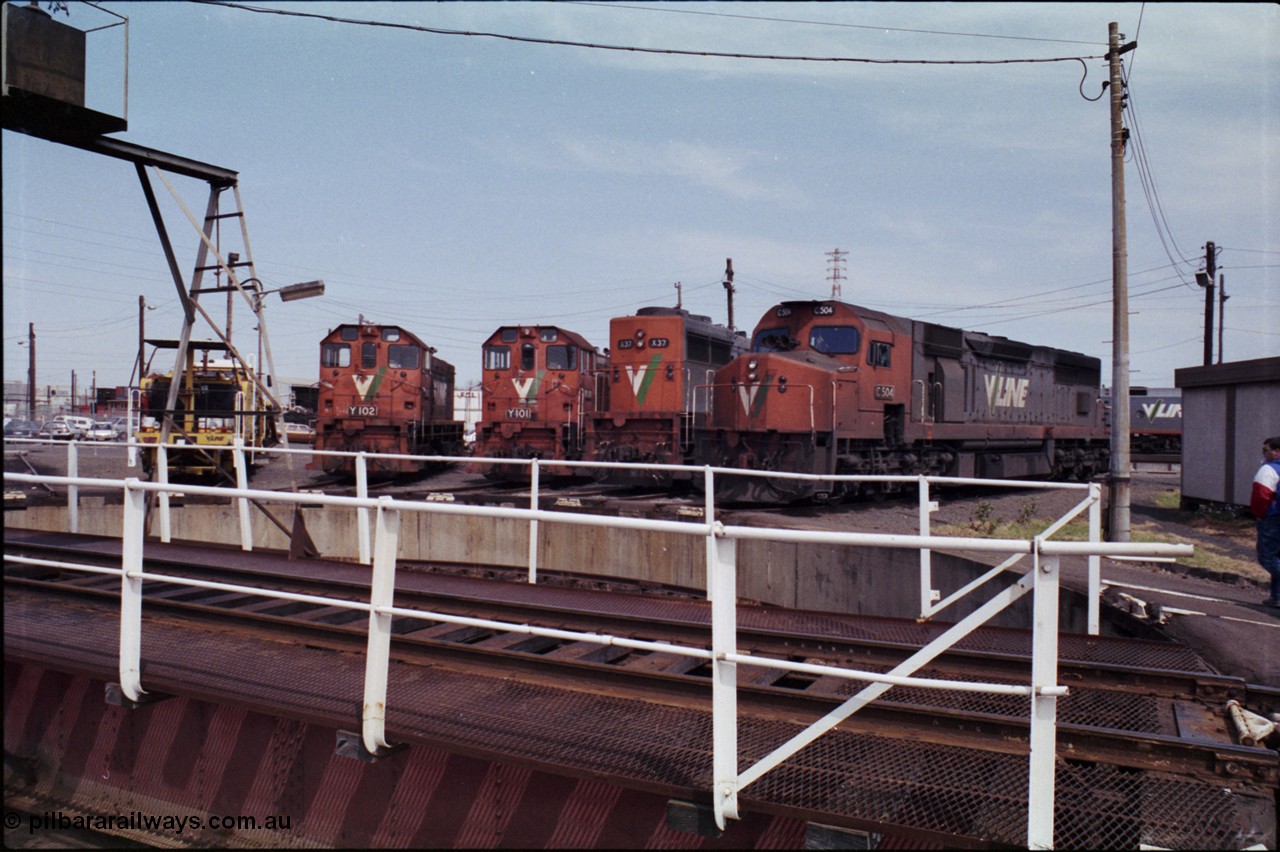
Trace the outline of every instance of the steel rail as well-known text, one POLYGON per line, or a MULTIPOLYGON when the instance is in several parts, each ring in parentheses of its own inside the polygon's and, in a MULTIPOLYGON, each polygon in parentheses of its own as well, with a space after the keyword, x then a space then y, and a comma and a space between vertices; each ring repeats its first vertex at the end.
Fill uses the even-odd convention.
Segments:
MULTIPOLYGON (((1076 687, 1089 687, 1177 698, 1223 701, 1230 697, 1241 697, 1248 687, 1242 679, 1206 671, 1192 672, 1091 660, 1059 659, 1062 680, 1076 687)), ((756 653, 858 661, 865 665, 893 665, 918 648, 910 642, 826 634, 739 624, 739 645, 756 653)), ((574 608, 544 603, 538 605, 544 622, 554 622, 558 627, 623 633, 636 630, 661 631, 674 640, 688 642, 705 639, 710 628, 710 612, 700 613, 706 617, 685 620, 600 612, 583 613, 574 608)), ((463 615, 481 608, 495 619, 525 619, 531 610, 518 602, 506 603, 457 592, 416 587, 415 573, 402 559, 396 598, 415 607, 428 606, 463 615)), ((306 574, 316 563, 272 561, 272 570, 252 570, 253 582, 274 584, 263 588, 283 597, 285 593, 318 595, 335 586, 355 591, 367 598, 367 573, 362 569, 352 570, 351 580, 322 579, 306 574)), ((976 677, 994 675, 1025 680, 1030 663, 1027 657, 1015 653, 954 647, 938 658, 932 667, 976 677)), ((246 570, 149 555, 146 562, 156 573, 174 569, 189 578, 245 583, 246 570)), ((20 557, 24 553, 54 553, 103 561, 118 560, 118 554, 107 552, 88 553, 83 547, 61 546, 51 542, 10 541, 6 542, 7 557, 20 557)), ((30 564, 75 570, 83 563, 40 560, 30 564)), ((118 575, 118 568, 98 571, 118 575)), ((327 567, 348 568, 325 562, 327 567)))

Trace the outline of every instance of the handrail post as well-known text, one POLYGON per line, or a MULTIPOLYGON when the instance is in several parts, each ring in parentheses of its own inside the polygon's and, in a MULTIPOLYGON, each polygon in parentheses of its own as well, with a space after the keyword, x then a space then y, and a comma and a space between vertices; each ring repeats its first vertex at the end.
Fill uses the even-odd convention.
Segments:
MULTIPOLYGON (((69 532, 78 533, 78 486, 69 484, 67 493, 69 532)), ((78 460, 77 441, 73 439, 68 443, 67 452, 67 477, 72 478, 78 477, 78 460)))
MULTIPOLYGON (((236 497, 240 529, 241 547, 243 551, 253 551, 253 541, 249 501, 243 497, 236 497)), ((236 488, 242 491, 248 489, 248 479, 244 453, 244 440, 239 436, 235 436, 232 450, 234 470, 236 475, 236 488)))
MULTIPOLYGON (((356 509, 357 519, 357 535, 360 563, 367 565, 372 561, 370 535, 370 510, 362 506, 356 509)), ((361 499, 366 499, 368 495, 368 483, 366 454, 362 451, 357 453, 355 461, 356 496, 361 499)))
MULTIPOLYGON (((1100 567, 1101 557, 1095 552, 1088 556, 1088 596, 1087 629, 1089 635, 1100 635, 1101 588, 1100 567)), ((1089 542, 1097 546, 1101 541, 1101 483, 1091 482, 1089 488, 1090 503, 1089 512, 1089 542)))
POLYGON ((370 610, 362 718, 362 738, 365 749, 373 756, 390 748, 385 736, 385 725, 392 622, 393 616, 387 610, 393 606, 396 562, 400 522, 400 512, 381 504, 391 503, 391 497, 382 497, 376 512, 376 533, 370 592, 370 610))
POLYGON ((144 491, 130 487, 136 480, 126 481, 124 490, 121 550, 121 580, 119 674, 121 691, 130 701, 139 702, 144 692, 140 684, 140 656, 141 634, 143 548, 146 512, 144 491))
MULTIPOLYGON (((160 540, 165 543, 170 543, 171 536, 170 492, 166 489, 158 492, 158 503, 160 511, 160 540)), ((169 482, 168 470, 167 445, 163 443, 158 443, 156 454, 156 483, 167 486, 169 482)))
POLYGON ((715 525, 714 478, 714 473, 710 465, 705 465, 704 470, 704 518, 707 529, 707 559, 708 573, 705 579, 707 599, 714 600, 714 585, 709 571, 715 557, 716 540, 714 536, 715 525))
MULTIPOLYGON (((920 574, 920 617, 925 618, 933 612, 933 604, 941 596, 932 589, 931 552, 929 548, 922 547, 919 554, 920 574)), ((938 504, 931 501, 929 484, 926 476, 920 475, 919 480, 918 494, 919 534, 922 538, 931 536, 930 514, 938 509, 938 504)))
MULTIPOLYGON (((127 447, 127 467, 136 468, 138 464, 138 450, 135 439, 133 424, 134 402, 136 390, 130 387, 126 396, 126 428, 125 432, 127 447)), ((139 417, 141 410, 141 401, 139 397, 139 417)))
POLYGON ((725 828, 726 819, 739 819, 738 807, 737 664, 727 658, 736 653, 736 540, 722 535, 723 527, 717 524, 709 532, 707 574, 708 593, 712 601, 712 643, 713 757, 712 800, 716 825, 722 832, 725 828))
MULTIPOLYGON (((528 565, 528 582, 535 585, 537 581, 537 559, 539 540, 539 522, 535 517, 530 519, 529 536, 528 565)), ((530 478, 531 485, 530 494, 530 509, 536 512, 539 507, 539 478, 540 468, 538 459, 534 457, 531 461, 530 478)))
POLYGON ((1044 692, 1057 686, 1059 582, 1059 557, 1055 555, 1042 555, 1039 550, 1040 540, 1036 538, 1034 554, 1032 665, 1031 675, 1032 687, 1029 742, 1030 750, 1027 846, 1031 849, 1053 849, 1055 792, 1057 694, 1044 692))

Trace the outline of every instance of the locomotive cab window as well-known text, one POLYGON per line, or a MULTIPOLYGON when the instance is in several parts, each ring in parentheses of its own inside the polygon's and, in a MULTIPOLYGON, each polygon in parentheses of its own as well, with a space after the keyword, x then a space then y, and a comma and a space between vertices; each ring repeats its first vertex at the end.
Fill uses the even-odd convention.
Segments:
POLYGON ((690 333, 686 335, 686 354, 687 360, 703 363, 711 362, 711 349, 712 343, 710 339, 701 335, 690 333))
POLYGON ((353 341, 358 339, 359 333, 359 329, 355 326, 345 326, 341 329, 340 336, 343 341, 353 341))
POLYGON ((848 326, 817 326, 810 329, 809 346, 815 351, 830 355, 853 354, 858 351, 860 344, 860 333, 856 327, 848 326))
POLYGON ((757 333, 753 342, 752 351, 758 352, 787 351, 794 348, 795 342, 790 336, 790 330, 784 326, 775 328, 764 329, 757 333))
POLYGON ((577 359, 577 347, 570 345, 547 346, 546 365, 547 370, 571 370, 576 369, 577 359))
POLYGON ((323 343, 321 350, 321 367, 349 367, 351 363, 351 347, 345 343, 323 343))
POLYGON ((394 327, 383 327, 381 331, 383 341, 393 342, 401 339, 401 329, 394 327))
POLYGON ((528 343, 521 345, 521 358, 520 369, 525 370, 531 370, 535 368, 535 345, 528 343))
POLYGON ((539 339, 543 342, 555 342, 558 338, 557 330, 553 328, 544 328, 539 330, 539 339))
POLYGON ((891 367, 892 344, 881 341, 873 341, 869 343, 867 358, 867 362, 869 366, 886 367, 891 367))
POLYGON ((406 344, 393 344, 388 347, 388 367, 394 369, 418 369, 420 365, 420 348, 414 345, 406 344))
POLYGON ((370 342, 366 342, 361 345, 361 364, 362 368, 372 368, 377 366, 377 353, 378 347, 376 343, 370 342))
POLYGON ((518 335, 517 329, 513 328, 505 328, 501 330, 501 341, 504 343, 512 343, 516 342, 518 335))
POLYGON ((491 345, 484 348, 484 369, 489 370, 506 370, 510 368, 511 364, 511 358, 510 347, 504 346, 491 345))

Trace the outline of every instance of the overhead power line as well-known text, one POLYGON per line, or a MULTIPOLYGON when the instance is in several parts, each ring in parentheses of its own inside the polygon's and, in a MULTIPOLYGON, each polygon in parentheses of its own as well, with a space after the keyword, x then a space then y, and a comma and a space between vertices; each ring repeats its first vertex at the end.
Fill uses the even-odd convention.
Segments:
POLYGON ((660 7, 651 7, 614 3, 570 2, 570 5, 591 6, 613 9, 708 16, 714 17, 844 28, 863 29, 881 32, 891 32, 954 37, 962 37, 1070 44, 1081 44, 1105 47, 1105 43, 1100 42, 1033 37, 889 27, 873 25, 751 15, 713 11, 692 10, 671 4, 660 7))
POLYGON ((896 65, 985 65, 1030 64, 1082 61, 1088 59, 1103 59, 1104 55, 986 60, 877 59, 858 57, 759 54, 614 45, 521 36, 500 33, 446 29, 410 24, 354 19, 308 12, 264 8, 219 0, 192 0, 195 2, 263 14, 307 18, 353 25, 406 30, 438 35, 490 38, 523 43, 650 54, 781 61, 850 63, 896 65))

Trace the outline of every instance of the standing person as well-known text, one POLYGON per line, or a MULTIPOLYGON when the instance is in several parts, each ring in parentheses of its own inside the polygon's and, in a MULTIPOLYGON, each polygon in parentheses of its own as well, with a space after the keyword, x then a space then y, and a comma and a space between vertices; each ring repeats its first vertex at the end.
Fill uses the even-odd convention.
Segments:
POLYGON ((1251 495, 1251 512, 1257 520, 1257 558, 1259 563, 1270 575, 1270 596, 1262 605, 1280 610, 1280 436, 1265 439, 1263 443, 1263 463, 1253 481, 1251 495))

